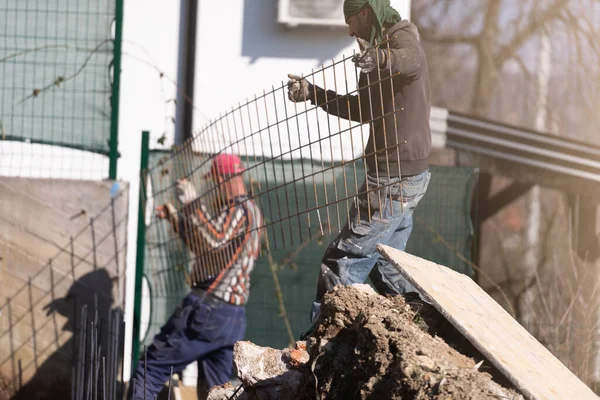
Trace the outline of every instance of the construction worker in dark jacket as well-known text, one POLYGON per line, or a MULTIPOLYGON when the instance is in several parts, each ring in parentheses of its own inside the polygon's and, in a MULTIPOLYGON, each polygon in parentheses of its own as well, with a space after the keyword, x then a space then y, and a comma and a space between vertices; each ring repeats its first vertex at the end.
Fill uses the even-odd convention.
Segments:
POLYGON ((356 36, 361 51, 351 59, 361 71, 356 93, 342 95, 317 87, 298 75, 289 74, 288 97, 293 102, 308 101, 331 114, 350 120, 370 125, 369 139, 364 154, 367 167, 366 181, 357 196, 350 212, 350 219, 338 236, 328 247, 322 261, 316 298, 311 311, 311 320, 315 324, 324 294, 338 284, 363 283, 369 276, 379 293, 400 294, 415 290, 393 266, 377 253, 376 245, 382 243, 404 251, 413 226, 412 213, 426 192, 430 178, 428 159, 431 145, 430 120, 430 87, 427 63, 416 26, 401 18, 397 11, 390 6, 389 0, 344 0, 344 12, 351 36, 356 36))
POLYGON ((176 187, 177 196, 181 206, 178 211, 170 202, 157 208, 157 217, 169 220, 173 229, 195 255, 195 263, 190 278, 191 290, 156 336, 147 351, 147 356, 140 360, 133 376, 135 380, 130 389, 128 399, 154 399, 168 379, 171 368, 179 372, 192 362, 198 361, 199 380, 198 393, 200 398, 206 398, 209 388, 228 382, 232 373, 233 349, 234 343, 243 339, 246 327, 245 305, 248 299, 250 287, 250 275, 260 251, 262 216, 257 206, 248 196, 242 174, 244 170, 239 156, 228 154, 221 154, 214 157, 209 175, 216 185, 216 194, 212 205, 196 195, 195 187, 187 180, 178 180, 176 187))

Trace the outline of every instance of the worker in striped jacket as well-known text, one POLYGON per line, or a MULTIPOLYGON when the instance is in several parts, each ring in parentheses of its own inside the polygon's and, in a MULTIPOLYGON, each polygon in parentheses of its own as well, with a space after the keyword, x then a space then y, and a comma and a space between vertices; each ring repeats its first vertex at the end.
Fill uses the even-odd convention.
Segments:
POLYGON ((140 360, 134 375, 135 383, 130 390, 130 399, 154 399, 168 378, 171 366, 176 371, 181 371, 190 363, 198 360, 199 382, 199 398, 205 398, 209 388, 229 382, 232 371, 233 344, 244 337, 246 326, 245 305, 248 299, 250 287, 250 274, 260 250, 262 217, 257 205, 249 198, 242 175, 244 168, 239 157, 229 154, 222 154, 215 157, 208 175, 215 183, 214 189, 198 197, 194 187, 188 180, 179 180, 176 186, 177 196, 182 206, 177 210, 170 202, 157 208, 157 216, 168 220, 177 234, 195 256, 194 265, 190 276, 191 290, 156 336, 147 351, 147 361, 140 360))

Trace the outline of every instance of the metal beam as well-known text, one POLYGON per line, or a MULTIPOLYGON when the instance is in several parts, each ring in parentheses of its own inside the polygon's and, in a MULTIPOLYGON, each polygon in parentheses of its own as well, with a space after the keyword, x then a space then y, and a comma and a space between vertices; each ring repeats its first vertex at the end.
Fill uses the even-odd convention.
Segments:
MULTIPOLYGON (((447 117, 446 146, 480 156, 506 162, 524 169, 537 169, 556 177, 575 179, 586 182, 580 190, 587 190, 590 184, 600 188, 600 147, 595 146, 531 130, 519 128, 491 121, 471 117, 453 112, 449 112, 447 117)), ((513 177, 520 181, 519 176, 513 177)))
POLYGON ((182 0, 180 14, 179 51, 178 58, 177 99, 175 130, 175 144, 180 145, 187 139, 191 137, 193 126, 193 105, 195 77, 196 40, 197 32, 198 0, 182 0))
POLYGON ((521 196, 529 191, 532 186, 531 184, 517 182, 513 182, 491 198, 488 199, 482 206, 480 210, 479 216, 481 223, 521 196))

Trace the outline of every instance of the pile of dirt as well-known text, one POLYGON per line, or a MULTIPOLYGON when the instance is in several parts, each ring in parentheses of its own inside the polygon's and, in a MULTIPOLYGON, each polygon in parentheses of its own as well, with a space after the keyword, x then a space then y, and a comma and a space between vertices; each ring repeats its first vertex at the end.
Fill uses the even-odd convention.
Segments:
POLYGON ((320 323, 311 337, 305 342, 298 342, 295 349, 277 350, 259 347, 247 342, 238 342, 234 351, 234 360, 243 388, 224 387, 212 389, 209 399, 274 399, 278 398, 305 399, 324 398, 333 399, 523 399, 520 394, 499 384, 473 360, 450 346, 440 336, 430 334, 443 331, 450 339, 454 338, 455 346, 464 346, 466 353, 478 354, 464 339, 459 338, 455 331, 425 303, 416 301, 416 296, 406 299, 400 296, 386 298, 378 295, 367 285, 356 285, 352 287, 340 287, 333 293, 327 295, 321 309, 320 323))

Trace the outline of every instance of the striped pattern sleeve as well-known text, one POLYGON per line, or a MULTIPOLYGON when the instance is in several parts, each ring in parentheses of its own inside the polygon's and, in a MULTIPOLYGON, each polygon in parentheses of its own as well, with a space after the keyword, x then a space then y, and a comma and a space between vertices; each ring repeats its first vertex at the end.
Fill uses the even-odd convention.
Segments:
POLYGON ((228 264, 216 278, 209 289, 214 295, 231 304, 240 305, 245 304, 248 300, 250 288, 250 276, 260 251, 262 217, 260 212, 253 201, 246 201, 239 205, 239 209, 243 210, 246 219, 240 227, 239 233, 240 235, 228 264))
POLYGON ((243 211, 239 207, 225 208, 221 210, 218 214, 211 214, 203 204, 194 202, 183 208, 178 215, 178 232, 180 236, 184 241, 196 255, 200 255, 201 253, 214 250, 224 246, 239 234, 238 230, 240 226, 245 225, 245 216, 243 211))

